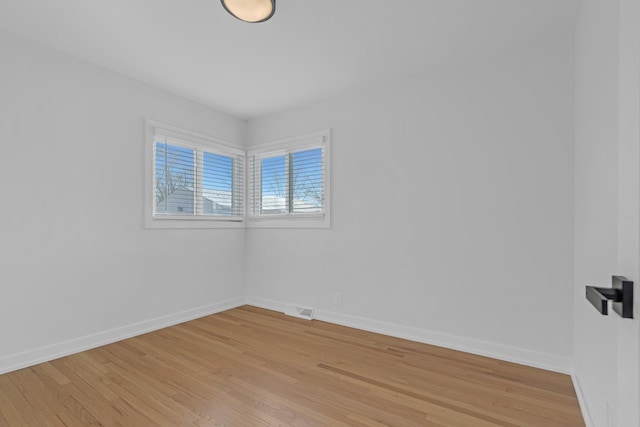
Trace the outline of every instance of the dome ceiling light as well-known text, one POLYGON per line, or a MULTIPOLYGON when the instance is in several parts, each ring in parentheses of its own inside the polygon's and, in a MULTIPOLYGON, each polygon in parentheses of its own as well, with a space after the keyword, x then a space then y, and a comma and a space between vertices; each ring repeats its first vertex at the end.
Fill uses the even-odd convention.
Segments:
POLYGON ((253 23, 263 22, 271 18, 275 12, 276 0, 220 0, 225 10, 238 19, 246 22, 253 23))

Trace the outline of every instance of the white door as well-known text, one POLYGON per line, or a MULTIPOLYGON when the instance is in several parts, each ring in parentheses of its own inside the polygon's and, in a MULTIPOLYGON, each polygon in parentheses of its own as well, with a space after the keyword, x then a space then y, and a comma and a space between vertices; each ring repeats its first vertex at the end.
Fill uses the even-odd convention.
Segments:
POLYGON ((575 267, 574 380, 588 423, 596 427, 640 427, 640 166, 640 0, 583 0, 576 27, 575 108, 575 267), (625 276, 635 283, 634 319, 623 319, 611 310, 608 316, 601 316, 585 297, 585 285, 611 286, 611 275, 625 276))

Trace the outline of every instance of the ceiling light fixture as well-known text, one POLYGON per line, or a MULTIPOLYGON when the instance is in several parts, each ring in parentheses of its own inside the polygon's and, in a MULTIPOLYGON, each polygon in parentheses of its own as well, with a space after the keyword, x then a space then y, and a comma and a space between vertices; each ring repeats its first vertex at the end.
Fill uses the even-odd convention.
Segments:
POLYGON ((275 12, 276 0, 221 0, 222 6, 232 15, 238 19, 247 22, 254 23, 263 22, 271 18, 275 12))

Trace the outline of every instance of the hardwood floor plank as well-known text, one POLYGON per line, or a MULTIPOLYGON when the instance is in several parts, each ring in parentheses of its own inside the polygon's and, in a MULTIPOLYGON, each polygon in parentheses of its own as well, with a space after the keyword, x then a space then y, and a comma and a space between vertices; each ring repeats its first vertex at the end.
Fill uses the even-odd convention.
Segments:
POLYGON ((13 401, 15 398, 8 394, 4 390, 0 389, 0 402, 2 402, 2 405, 0 405, 0 413, 1 419, 5 420, 6 424, 2 424, 7 426, 16 425, 26 425, 26 422, 21 415, 20 409, 15 405, 13 401))
POLYGON ((21 375, 16 375, 9 379, 3 383, 3 393, 5 398, 9 397, 11 400, 11 406, 5 414, 13 423, 20 419, 22 425, 46 426, 47 427, 55 425, 54 420, 51 420, 47 413, 38 412, 38 407, 33 407, 24 393, 16 383, 21 384, 22 372, 21 375))
POLYGON ((584 426, 572 383, 568 376, 529 367, 317 321, 308 321, 253 307, 245 306, 0 376, 0 426, 174 426, 369 426, 430 426, 439 427, 544 426, 563 427, 584 426))
POLYGON ((36 374, 33 369, 25 369, 21 371, 21 375, 16 375, 11 379, 21 392, 35 412, 42 414, 42 418, 45 419, 53 425, 64 427, 64 423, 59 415, 61 411, 56 411, 55 400, 49 393, 42 393, 44 385, 36 374))

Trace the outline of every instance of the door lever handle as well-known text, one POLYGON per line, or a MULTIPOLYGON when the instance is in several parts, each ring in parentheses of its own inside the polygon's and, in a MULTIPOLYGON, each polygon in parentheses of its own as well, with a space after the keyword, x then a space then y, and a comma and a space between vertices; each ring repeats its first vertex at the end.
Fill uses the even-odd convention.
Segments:
POLYGON ((624 318, 633 318, 633 282, 621 276, 612 276, 612 288, 606 288, 591 286, 586 286, 586 299, 603 315, 608 315, 608 301, 612 300, 612 307, 614 311, 624 318))

